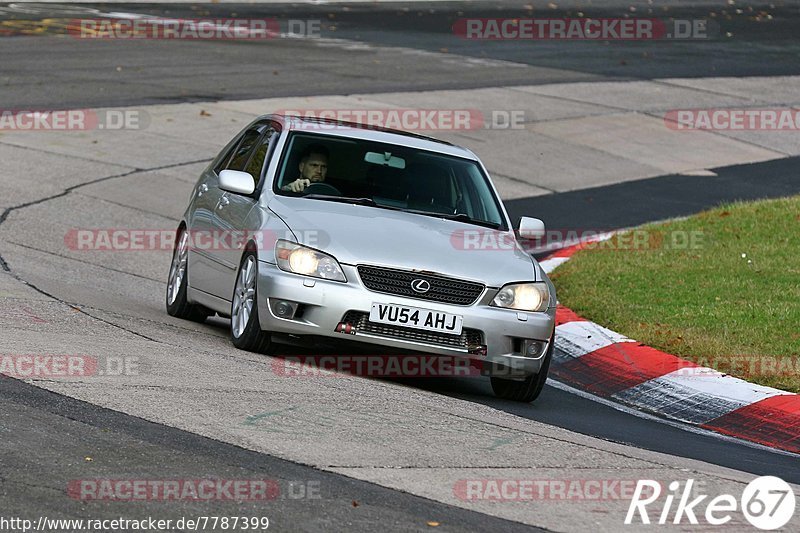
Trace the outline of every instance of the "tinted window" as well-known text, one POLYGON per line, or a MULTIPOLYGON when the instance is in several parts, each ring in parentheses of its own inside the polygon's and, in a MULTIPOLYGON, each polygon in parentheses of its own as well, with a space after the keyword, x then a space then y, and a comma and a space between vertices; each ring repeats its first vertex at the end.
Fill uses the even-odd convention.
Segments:
POLYGON ((258 143, 257 147, 250 158, 244 170, 252 175, 256 181, 256 187, 259 184, 262 177, 262 172, 268 159, 270 144, 275 138, 275 131, 270 128, 264 134, 258 143))
POLYGON ((217 163, 214 168, 214 172, 218 173, 226 168, 227 162, 231 159, 233 152, 238 148, 238 139, 236 143, 235 141, 230 147, 228 147, 224 154, 220 153, 217 163))
POLYGON ((298 164, 312 146, 319 146, 328 153, 328 173, 321 180, 326 187, 316 187, 311 191, 318 194, 371 199, 379 206, 441 215, 464 215, 472 220, 503 226, 504 222, 499 202, 479 164, 473 160, 408 147, 350 138, 296 133, 291 136, 284 160, 275 184, 277 194, 299 196, 307 193, 290 191, 285 188, 299 177, 298 164))
POLYGON ((251 129, 246 132, 241 141, 235 150, 229 162, 224 168, 226 169, 244 171, 247 163, 248 163, 250 154, 262 134, 259 129, 251 129))

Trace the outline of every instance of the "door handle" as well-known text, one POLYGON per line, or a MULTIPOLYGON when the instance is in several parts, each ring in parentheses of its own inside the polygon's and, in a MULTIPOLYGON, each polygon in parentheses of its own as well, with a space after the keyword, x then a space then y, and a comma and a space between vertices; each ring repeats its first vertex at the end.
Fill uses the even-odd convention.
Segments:
POLYGON ((224 196, 220 198, 218 209, 219 207, 220 209, 226 206, 230 203, 230 200, 226 197, 224 196))
POLYGON ((206 192, 208 191, 208 187, 206 184, 202 184, 198 187, 198 191, 197 196, 200 197, 206 192))

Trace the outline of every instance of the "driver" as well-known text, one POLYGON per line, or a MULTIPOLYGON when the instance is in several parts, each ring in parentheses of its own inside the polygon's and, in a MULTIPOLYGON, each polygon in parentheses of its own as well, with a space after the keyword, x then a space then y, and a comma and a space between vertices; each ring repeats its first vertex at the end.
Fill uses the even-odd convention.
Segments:
POLYGON ((324 146, 317 144, 313 144, 305 149, 302 154, 299 165, 300 176, 295 180, 283 186, 281 190, 295 192, 303 192, 310 184, 315 183, 324 182, 327 174, 328 166, 329 152, 324 146))

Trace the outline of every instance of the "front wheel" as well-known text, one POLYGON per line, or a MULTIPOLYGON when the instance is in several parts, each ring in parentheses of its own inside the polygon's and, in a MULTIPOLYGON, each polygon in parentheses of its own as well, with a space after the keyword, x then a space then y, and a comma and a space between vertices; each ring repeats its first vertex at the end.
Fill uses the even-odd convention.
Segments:
POLYGON ((493 376, 490 378, 493 391, 497 397, 504 399, 528 403, 532 402, 538 398, 545 384, 554 347, 555 342, 555 337, 553 336, 541 368, 538 373, 530 375, 524 381, 515 381, 493 376))
POLYGON ((198 304, 189 303, 187 299, 188 273, 188 266, 189 234, 183 228, 177 238, 169 273, 166 295, 166 308, 169 315, 179 318, 200 322, 204 321, 211 313, 208 309, 198 304))
POLYGON ((231 312, 231 338, 234 345, 240 349, 253 352, 265 353, 269 350, 271 342, 269 333, 261 330, 258 314, 257 291, 258 264, 256 254, 252 251, 248 251, 243 257, 239 269, 233 294, 231 312))

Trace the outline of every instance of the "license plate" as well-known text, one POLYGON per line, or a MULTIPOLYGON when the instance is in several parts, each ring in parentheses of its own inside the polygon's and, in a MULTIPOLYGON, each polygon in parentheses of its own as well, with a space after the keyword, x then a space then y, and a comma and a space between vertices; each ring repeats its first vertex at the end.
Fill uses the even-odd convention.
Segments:
POLYGON ((369 322, 397 325, 419 329, 457 335, 461 334, 463 318, 462 316, 430 310, 406 306, 391 304, 373 303, 369 317, 369 322))

